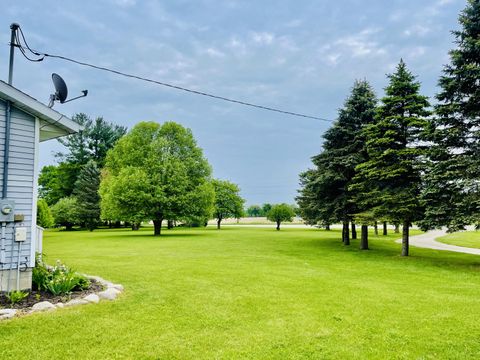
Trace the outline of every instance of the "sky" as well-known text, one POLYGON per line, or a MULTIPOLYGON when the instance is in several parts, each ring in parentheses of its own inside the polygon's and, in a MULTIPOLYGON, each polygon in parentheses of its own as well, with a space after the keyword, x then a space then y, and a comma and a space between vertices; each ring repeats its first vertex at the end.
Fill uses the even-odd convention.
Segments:
MULTIPOLYGON (((238 1, 234 0, 160 1, 149 0, 17 1, 2 1, 0 24, 0 79, 7 81, 10 28, 12 21, 20 24, 31 47, 47 53, 56 54, 204 92, 267 106, 333 120, 356 79, 368 79, 380 98, 387 83, 386 74, 393 72, 401 57, 422 84, 422 93, 431 97, 437 92, 436 84, 443 66, 449 62, 448 51, 454 47, 451 31, 458 28, 458 13, 466 6, 466 0, 336 0, 286 0, 238 1)), ((54 109, 68 116, 81 112, 132 128, 138 121, 174 121, 190 128, 213 169, 213 176, 237 183, 248 204, 293 202, 298 190, 298 174, 311 166, 311 157, 321 151, 322 135, 332 123, 254 109, 118 76, 55 59, 48 59, 39 63, 29 62, 16 52, 13 85, 46 104, 52 91, 51 73, 56 72, 66 80, 71 98, 88 88, 89 97, 66 104, 56 104, 54 109)), ((56 139, 40 144, 40 166, 55 163, 54 153, 63 149, 56 139)))

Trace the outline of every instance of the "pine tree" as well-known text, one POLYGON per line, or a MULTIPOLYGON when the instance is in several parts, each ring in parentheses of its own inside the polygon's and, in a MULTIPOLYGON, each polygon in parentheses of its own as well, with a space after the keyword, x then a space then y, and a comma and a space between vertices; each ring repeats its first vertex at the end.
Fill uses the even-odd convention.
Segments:
POLYGON ((421 182, 422 161, 425 151, 425 147, 422 142, 427 124, 427 120, 429 103, 426 97, 419 94, 420 83, 415 80, 415 76, 407 69, 404 62, 400 61, 395 73, 388 76, 390 81, 385 90, 386 94, 377 110, 375 123, 365 128, 364 133, 367 140, 366 145, 368 160, 357 167, 358 174, 354 177, 354 183, 349 189, 354 192, 363 209, 368 209, 374 218, 389 219, 393 222, 398 221, 403 224, 403 234, 402 255, 408 256, 409 225, 422 217, 422 208, 419 202, 419 198, 421 182))
POLYGON ((435 116, 431 122, 432 132, 431 140, 434 144, 430 153, 430 163, 425 176, 425 186, 422 197, 426 207, 426 217, 420 224, 423 230, 447 226, 449 231, 464 229, 466 225, 474 223, 478 225, 480 221, 480 130, 480 0, 469 0, 467 6, 460 15, 459 20, 462 29, 453 32, 457 47, 450 51, 450 63, 444 67, 439 83, 441 90, 436 97, 439 103, 435 108, 435 116))
POLYGON ((361 129, 374 121, 374 116, 376 101, 375 94, 367 81, 356 81, 349 96, 345 102, 343 108, 339 110, 338 119, 324 135, 323 151, 319 155, 312 157, 314 168, 300 175, 302 188, 299 192, 300 194, 297 198, 301 214, 308 217, 309 221, 317 221, 326 225, 338 221, 343 223, 342 239, 345 245, 350 244, 349 233, 349 222, 353 220, 353 215, 356 211, 356 204, 351 201, 351 195, 348 187, 355 174, 355 167, 365 159, 364 142, 361 136, 361 129))
POLYGON ((79 208, 78 209, 79 221, 87 227, 91 231, 96 227, 100 220, 100 197, 99 193, 100 179, 100 171, 94 161, 90 159, 82 168, 79 173, 78 178, 75 184, 75 188, 74 193, 77 199, 79 208))

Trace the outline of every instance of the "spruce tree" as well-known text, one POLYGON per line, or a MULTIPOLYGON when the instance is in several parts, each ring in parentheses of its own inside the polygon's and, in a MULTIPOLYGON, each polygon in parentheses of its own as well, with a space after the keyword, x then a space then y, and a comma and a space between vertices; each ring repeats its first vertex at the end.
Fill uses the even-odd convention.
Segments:
POLYGON ((367 140, 366 145, 368 160, 357 167, 357 174, 354 179, 354 183, 350 188, 355 194, 363 209, 367 209, 376 218, 388 219, 394 222, 399 220, 403 225, 403 236, 402 255, 408 256, 409 225, 422 217, 422 208, 419 202, 419 198, 421 182, 422 161, 425 149, 422 141, 424 137, 427 120, 429 103, 426 97, 419 94, 420 83, 415 80, 415 76, 408 70, 404 62, 400 61, 394 74, 388 75, 389 83, 385 90, 386 96, 382 98, 376 114, 376 122, 364 129, 364 135, 367 140))
POLYGON ((374 121, 374 117, 376 102, 375 94, 367 81, 356 81, 349 96, 346 100, 343 107, 339 111, 338 119, 324 135, 323 151, 318 155, 312 158, 314 168, 300 175, 302 188, 297 199, 300 209, 300 214, 308 216, 309 221, 316 220, 326 225, 335 222, 343 222, 342 240, 346 246, 350 243, 349 232, 349 222, 353 220, 353 215, 356 211, 356 204, 351 201, 351 195, 348 187, 355 174, 355 167, 365 159, 364 142, 361 136, 361 129, 374 121))
POLYGON ((457 47, 450 51, 450 63, 444 67, 439 83, 441 90, 436 96, 438 103, 435 108, 435 116, 431 122, 433 145, 429 157, 430 163, 425 176, 425 185, 422 198, 426 206, 425 220, 420 223, 423 230, 445 226, 451 231, 464 229, 466 225, 474 223, 478 226, 480 222, 480 190, 479 186, 480 176, 480 15, 480 0, 469 0, 466 7, 459 16, 460 30, 453 32, 457 47))
POLYGON ((99 193, 100 179, 100 172, 94 160, 89 160, 82 168, 79 173, 75 186, 74 193, 77 199, 78 205, 78 211, 79 221, 87 227, 91 231, 96 227, 100 220, 100 197, 99 193))

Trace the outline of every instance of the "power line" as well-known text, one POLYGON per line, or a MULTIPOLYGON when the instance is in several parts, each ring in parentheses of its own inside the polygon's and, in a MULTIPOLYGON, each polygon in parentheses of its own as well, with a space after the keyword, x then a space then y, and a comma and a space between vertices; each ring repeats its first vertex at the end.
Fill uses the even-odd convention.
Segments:
POLYGON ((238 100, 191 89, 152 79, 128 73, 97 65, 73 59, 65 56, 45 53, 31 49, 26 40, 21 28, 19 27, 21 38, 17 35, 15 46, 19 48, 23 56, 28 60, 34 62, 38 62, 42 61, 47 57, 58 59, 74 63, 78 65, 84 66, 111 73, 118 75, 143 81, 183 91, 194 94, 208 97, 228 102, 274 112, 300 117, 327 122, 333 122, 333 120, 314 116, 307 115, 295 112, 287 111, 271 107, 260 105, 238 100), (32 59, 26 54, 26 50, 39 57, 38 59, 32 59), (21 45, 20 40, 25 44, 21 45))

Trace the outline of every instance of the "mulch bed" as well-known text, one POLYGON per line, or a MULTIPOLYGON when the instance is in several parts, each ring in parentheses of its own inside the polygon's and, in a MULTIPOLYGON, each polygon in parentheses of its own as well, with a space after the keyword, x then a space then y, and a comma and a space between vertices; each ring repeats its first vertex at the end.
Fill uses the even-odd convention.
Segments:
POLYGON ((31 290, 28 296, 20 302, 13 305, 9 301, 4 294, 0 294, 0 308, 25 309, 30 307, 39 302, 48 301, 53 304, 60 303, 60 302, 64 303, 69 301, 73 299, 82 298, 92 293, 97 293, 104 290, 104 286, 98 282, 90 278, 91 283, 89 288, 85 290, 79 291, 74 291, 67 295, 56 296, 44 291, 35 290, 31 290))

